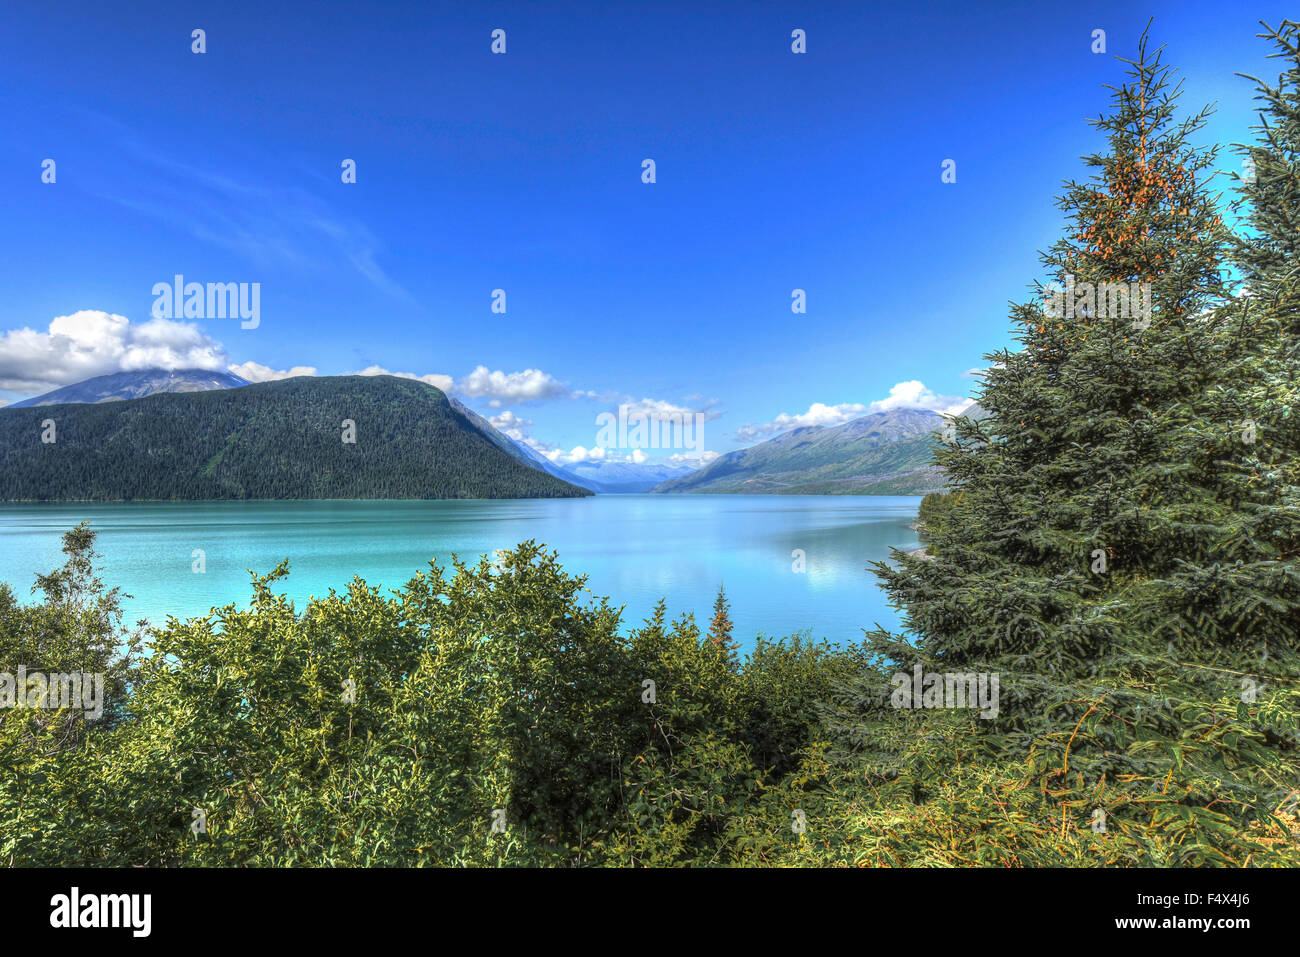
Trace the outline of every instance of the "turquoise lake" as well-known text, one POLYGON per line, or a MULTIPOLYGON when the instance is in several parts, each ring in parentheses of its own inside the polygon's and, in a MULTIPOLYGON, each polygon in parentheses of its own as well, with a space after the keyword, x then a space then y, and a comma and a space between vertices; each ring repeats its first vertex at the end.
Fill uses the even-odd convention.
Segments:
POLYGON ((567 572, 587 574, 589 591, 624 606, 624 623, 639 624, 663 595, 672 617, 689 610, 706 626, 717 587, 725 584, 737 638, 747 649, 759 632, 773 638, 810 630, 814 638, 855 642, 873 623, 894 627, 899 622, 867 565, 889 557, 891 547, 910 549, 920 545, 913 530, 920 497, 850 496, 720 496, 608 495, 584 499, 363 502, 244 502, 0 505, 0 578, 26 601, 35 575, 61 565, 60 535, 82 519, 97 529, 105 581, 134 596, 124 603, 128 621, 192 617, 232 601, 245 608, 251 593, 247 568, 263 574, 287 557, 292 573, 278 587, 301 606, 309 596, 343 590, 354 575, 386 588, 398 588, 433 558, 447 564, 453 553, 469 559, 533 539, 555 550, 567 572), (206 554, 206 572, 194 573, 192 553, 199 548, 206 554), (794 550, 803 550, 805 571, 796 573, 794 550))

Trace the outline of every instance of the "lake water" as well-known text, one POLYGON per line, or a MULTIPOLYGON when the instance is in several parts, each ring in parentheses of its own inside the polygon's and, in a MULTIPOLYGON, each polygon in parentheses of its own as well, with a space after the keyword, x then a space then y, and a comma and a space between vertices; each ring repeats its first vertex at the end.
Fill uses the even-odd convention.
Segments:
POLYGON ((232 601, 245 608, 251 593, 247 568, 263 574, 288 557, 292 574, 278 588, 301 604, 307 597, 344 589, 354 574, 385 588, 397 588, 435 557, 442 565, 455 553, 466 559, 533 539, 557 551, 566 571, 589 575, 588 589, 626 607, 624 622, 639 623, 662 595, 672 617, 689 610, 706 627, 719 583, 726 586, 737 640, 749 648, 758 632, 776 638, 810 629, 814 638, 855 642, 874 623, 895 627, 899 621, 866 565, 888 557, 890 547, 915 548, 920 543, 908 526, 915 521, 920 498, 873 496, 780 496, 614 495, 582 499, 366 502, 244 502, 0 505, 0 577, 25 601, 36 574, 61 565, 60 535, 83 519, 97 530, 105 581, 135 596, 124 603, 128 620, 196 616, 232 601), (195 548, 206 553, 206 573, 191 571, 195 548), (795 572, 795 549, 804 551, 805 572, 795 572))

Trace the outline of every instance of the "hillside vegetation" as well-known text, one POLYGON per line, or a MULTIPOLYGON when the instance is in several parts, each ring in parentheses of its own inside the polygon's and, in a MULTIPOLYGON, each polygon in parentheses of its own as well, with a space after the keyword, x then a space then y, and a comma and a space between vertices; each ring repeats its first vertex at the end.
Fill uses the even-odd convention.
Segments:
POLYGON ((835 427, 801 427, 751 447, 725 454, 692 474, 661 483, 652 490, 657 493, 842 494, 916 494, 944 487, 942 475, 932 461, 943 417, 925 410, 902 409, 868 415, 835 427))
POLYGON ((265 499, 417 499, 581 496, 590 493, 516 460, 498 447, 450 404, 443 392, 422 383, 391 377, 304 377, 216 391, 153 395, 129 401, 0 410, 0 501, 86 501, 265 499), (345 442, 345 420, 353 423, 354 442, 345 442))

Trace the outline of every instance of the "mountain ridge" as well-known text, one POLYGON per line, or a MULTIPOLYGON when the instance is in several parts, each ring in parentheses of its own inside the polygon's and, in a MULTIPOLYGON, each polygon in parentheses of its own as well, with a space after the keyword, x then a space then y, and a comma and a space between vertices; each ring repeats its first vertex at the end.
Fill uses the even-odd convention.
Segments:
POLYGON ((516 460, 497 445, 435 387, 417 381, 388 376, 296 377, 228 389, 180 393, 160 392, 140 399, 0 409, 0 501, 77 501, 280 499, 395 499, 584 497, 591 492, 516 460))
POLYGON ((667 478, 681 477, 695 470, 691 467, 650 462, 640 463, 590 460, 565 466, 557 465, 525 442, 514 439, 497 429, 487 419, 475 412, 455 397, 450 399, 453 406, 463 413, 504 450, 519 460, 563 480, 600 494, 629 494, 646 492, 667 478))
POLYGON ((61 387, 44 394, 12 403, 4 408, 14 409, 63 404, 89 404, 136 399, 159 393, 185 393, 222 390, 250 385, 249 381, 233 373, 217 370, 152 368, 106 374, 61 387))
POLYGON ((577 483, 594 491, 606 494, 633 494, 647 492, 664 481, 685 477, 697 470, 690 466, 656 462, 637 463, 602 460, 589 460, 566 467, 577 483))
POLYGON ((650 490, 654 493, 779 494, 921 494, 944 489, 943 472, 932 464, 933 448, 945 420, 939 413, 920 409, 894 409, 862 416, 837 426, 801 426, 750 447, 725 454, 689 476, 664 482, 650 490))
MULTIPOLYGON (((943 426, 940 414, 923 409, 898 409, 864 415, 837 426, 799 426, 758 444, 726 454, 699 469, 653 461, 642 463, 591 460, 560 466, 523 441, 507 435, 456 397, 443 395, 453 411, 499 451, 526 468, 587 491, 605 494, 635 493, 808 494, 920 494, 945 488, 944 474, 931 461, 935 431, 943 426)), ((5 406, 1 411, 69 405, 101 405, 165 394, 183 395, 248 388, 252 384, 236 374, 214 370, 153 368, 98 376, 5 406)), ((976 419, 987 413, 974 404, 962 414, 976 419)), ((364 377, 297 377, 301 379, 333 380, 364 377)), ((440 394, 432 385, 409 379, 440 394)))

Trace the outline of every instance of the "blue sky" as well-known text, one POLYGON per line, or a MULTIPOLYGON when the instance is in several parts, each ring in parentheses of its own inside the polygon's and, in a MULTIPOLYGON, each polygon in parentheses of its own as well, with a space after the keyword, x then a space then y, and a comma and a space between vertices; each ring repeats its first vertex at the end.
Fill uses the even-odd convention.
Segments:
POLYGON ((1006 301, 1023 298, 1061 224, 1052 200, 1100 141, 1084 119, 1102 112, 1145 23, 1186 82, 1185 109, 1218 101, 1204 140, 1230 143, 1248 137, 1252 87, 1234 71, 1276 76, 1255 22, 1282 20, 1285 5, 1193 2, 1088 4, 472 3, 144 3, 108 7, 101 3, 7 3, 0 35, 0 161, 1 403, 104 372, 154 363, 232 366, 257 378, 298 369, 329 376, 374 368, 426 377, 564 461, 587 454, 597 438, 596 416, 620 405, 706 412, 705 447, 723 453, 797 423, 837 421, 888 402, 945 408, 969 392, 983 353, 1009 344, 1006 301), (260 324, 252 330, 229 318, 150 324, 154 285, 179 273, 188 281, 260 283, 260 324), (490 52, 492 29, 506 30, 506 55, 490 52), (807 54, 791 53, 792 29, 806 30, 807 54), (806 290, 807 313, 790 312, 793 289, 806 290), (957 161, 957 183, 941 183, 943 160, 957 161), (356 161, 356 184, 341 183, 342 160, 356 161), (493 289, 506 290, 506 314, 491 312, 493 289), (1090 52, 1096 28, 1107 31, 1107 53, 1090 52), (206 30, 206 53, 191 52, 193 29, 206 30), (656 183, 642 183, 643 159, 656 161, 656 183), (56 160, 55 183, 40 179, 45 158, 56 160))

